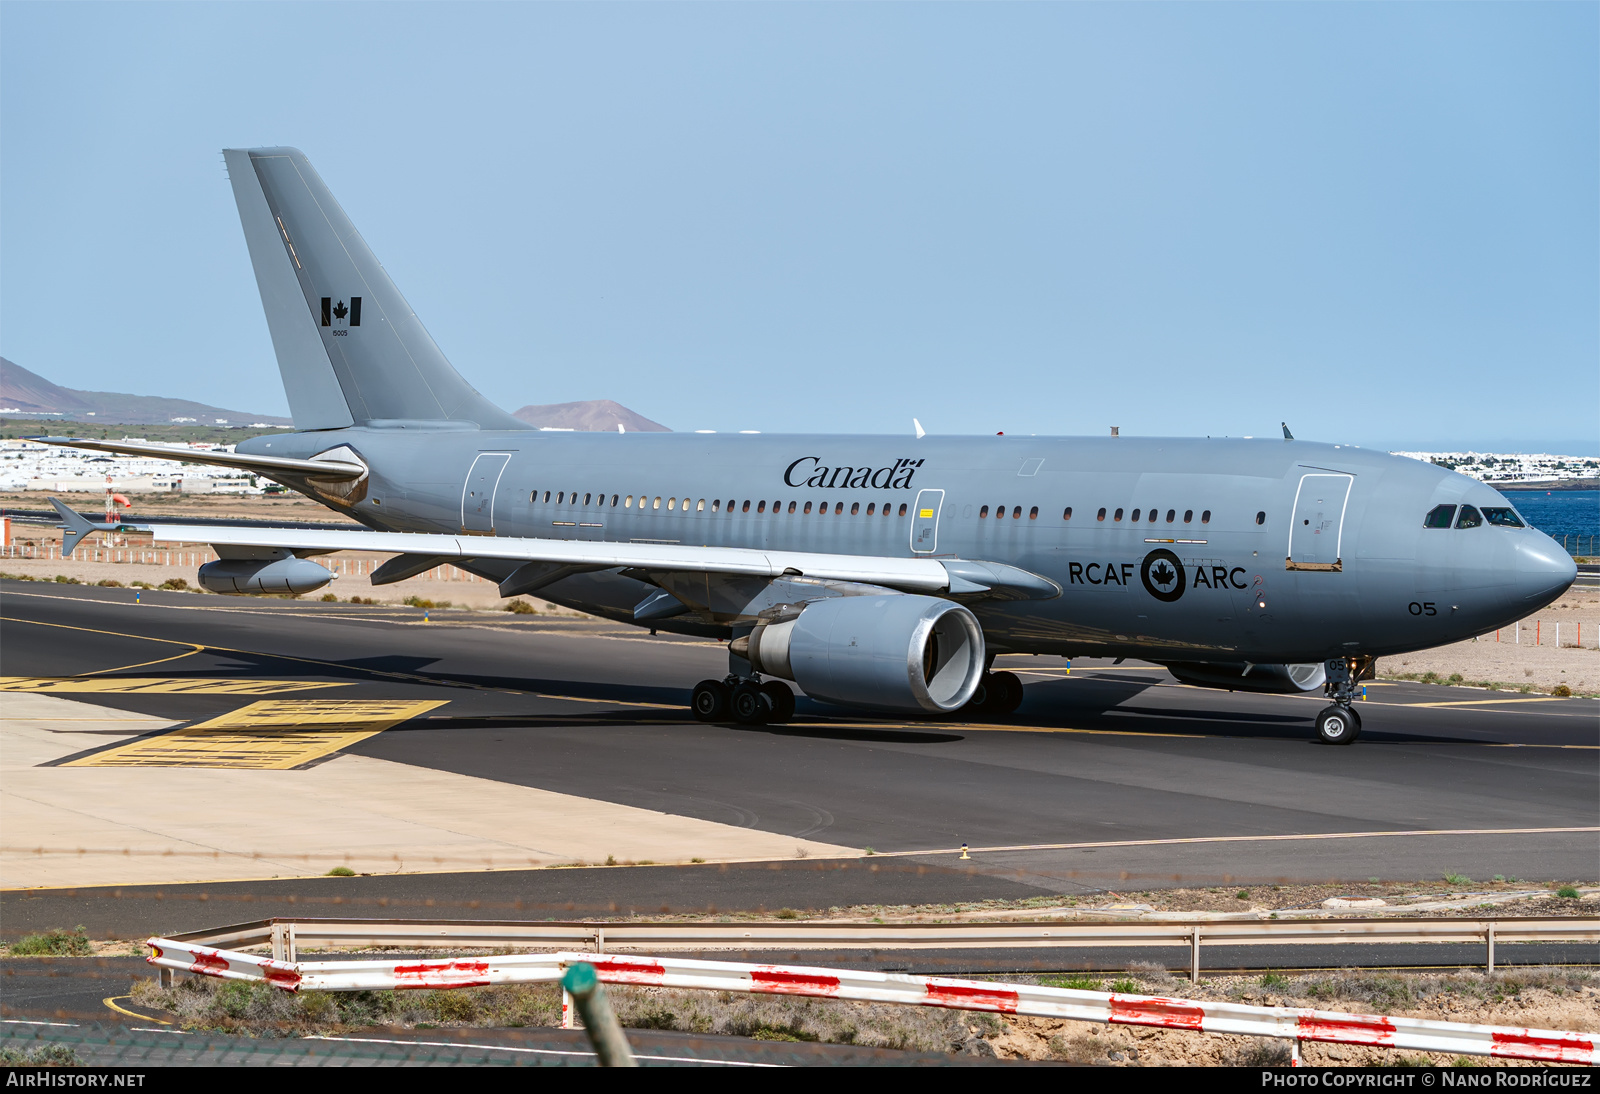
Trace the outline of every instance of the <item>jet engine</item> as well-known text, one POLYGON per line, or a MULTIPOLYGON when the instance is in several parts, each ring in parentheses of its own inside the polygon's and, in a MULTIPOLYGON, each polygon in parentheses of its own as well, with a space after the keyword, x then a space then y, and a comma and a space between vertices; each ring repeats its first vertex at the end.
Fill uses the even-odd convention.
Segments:
POLYGON ((805 605, 796 617, 760 624, 748 638, 736 640, 731 650, 746 657, 757 672, 794 681, 812 698, 833 704, 918 713, 945 713, 961 708, 972 696, 985 669, 985 644, 981 628, 971 611, 954 602, 921 595, 864 595, 818 600, 805 605))
POLYGON ((291 556, 275 559, 224 558, 202 565, 197 574, 201 585, 212 592, 230 594, 259 593, 302 594, 321 588, 337 576, 327 569, 306 559, 291 556))
POLYGON ((1323 663, 1293 664, 1206 663, 1169 663, 1165 666, 1181 682, 1197 686, 1261 693, 1304 693, 1322 689, 1326 681, 1326 671, 1323 663))

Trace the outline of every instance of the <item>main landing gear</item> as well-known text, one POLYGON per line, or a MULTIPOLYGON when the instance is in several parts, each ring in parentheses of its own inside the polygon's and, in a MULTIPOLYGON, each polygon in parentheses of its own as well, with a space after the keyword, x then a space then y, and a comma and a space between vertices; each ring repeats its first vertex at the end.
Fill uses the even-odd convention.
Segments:
POLYGON ((1352 705, 1358 691, 1357 681, 1367 675, 1374 659, 1365 657, 1331 658, 1325 665, 1327 679, 1324 691, 1334 702, 1318 713, 1315 724, 1319 739, 1326 745, 1347 745, 1353 743, 1361 734, 1361 718, 1352 705))
POLYGON ((724 722, 730 720, 742 725, 785 724, 793 719, 795 708, 795 695, 788 686, 776 680, 759 681, 730 674, 725 680, 704 680, 697 684, 692 692, 691 707, 695 717, 702 722, 724 722))
POLYGON ((982 677, 972 697, 962 709, 962 714, 995 716, 1010 714, 1018 708, 1023 698, 1023 686, 1020 680, 1014 673, 1003 671, 998 673, 986 672, 982 677))

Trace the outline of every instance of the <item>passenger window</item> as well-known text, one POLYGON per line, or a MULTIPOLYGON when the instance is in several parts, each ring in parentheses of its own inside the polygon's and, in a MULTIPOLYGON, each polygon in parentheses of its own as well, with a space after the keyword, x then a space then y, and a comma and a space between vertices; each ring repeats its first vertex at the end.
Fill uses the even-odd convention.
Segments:
POLYGON ((1020 519, 1022 511, 1020 505, 1013 508, 1012 517, 1014 519, 1020 519))
POLYGON ((557 498, 557 503, 560 504, 564 502, 564 492, 559 492, 557 498))
POLYGON ((1439 505, 1430 510, 1425 518, 1424 527, 1430 529, 1450 529, 1456 510, 1456 505, 1439 505))
POLYGON ((611 507, 616 507, 618 504, 618 500, 619 496, 615 494, 611 496, 611 501, 610 503, 611 507))
POLYGON ((1123 519, 1124 511, 1122 508, 1118 508, 1115 512, 1113 518, 1114 521, 1119 522, 1123 519))
POLYGON ((530 503, 537 503, 538 499, 538 491, 536 490, 530 494, 530 503))
POLYGON ((584 500, 584 505, 588 506, 591 502, 592 494, 586 494, 584 500))
POLYGON ((1501 507, 1485 507, 1482 511, 1483 516, 1490 525, 1515 528, 1522 528, 1526 526, 1513 509, 1501 507))
POLYGON ((633 500, 633 495, 627 495, 622 506, 626 508, 631 508, 633 500))
POLYGON ((902 517, 906 516, 907 510, 907 505, 903 502, 899 507, 898 515, 902 517))
POLYGON ((658 495, 654 499, 652 508, 658 510, 659 510, 661 506, 662 500, 658 495))
POLYGON ((867 510, 866 515, 874 515, 876 507, 874 503, 869 503, 867 510))
POLYGON ((1192 522, 1193 514, 1193 510, 1186 510, 1182 521, 1187 524, 1192 522))
POLYGON ((1070 520, 1072 515, 1072 507, 1069 506, 1064 509, 1063 516, 1063 520, 1070 520))
MULTIPOLYGON (((704 511, 706 504, 705 499, 699 499, 696 506, 696 512, 704 511)), ((687 498, 685 503, 687 508, 687 498)))
POLYGON ((1208 524, 1211 518, 1211 510, 1207 510, 1202 513, 1201 520, 1201 524, 1208 524))
POLYGON ((1255 523, 1259 526, 1264 525, 1266 517, 1265 511, 1260 511, 1256 514, 1255 523))
POLYGON ((984 519, 988 517, 990 508, 987 504, 980 508, 979 515, 980 519, 984 519))
POLYGON ((757 510, 758 514, 763 514, 766 512, 767 504, 765 500, 759 500, 757 506, 757 510))
POLYGON ((745 500, 742 504, 741 513, 748 513, 750 510, 750 500, 745 500))
POLYGON ((811 514, 813 507, 813 503, 809 501, 804 503, 803 514, 811 514))
POLYGON ((1478 510, 1470 505, 1462 505, 1456 525, 1457 529, 1479 527, 1482 523, 1482 518, 1478 510))
POLYGON ((1140 520, 1142 510, 1137 508, 1131 513, 1131 521, 1136 522, 1140 520))
MULTIPOLYGON (((788 503, 787 511, 790 515, 796 513, 797 504, 794 500, 788 503)), ((807 508, 809 511, 809 502, 807 508)))
POLYGON ((851 516, 858 515, 860 510, 860 506, 858 502, 852 504, 851 509, 851 516))
POLYGON ((1173 523, 1176 515, 1175 510, 1168 510, 1166 518, 1166 523, 1173 523))
POLYGON ((1030 508, 1029 519, 1032 520, 1036 520, 1038 516, 1039 511, 1037 506, 1035 506, 1030 508))
POLYGON ((1103 507, 1098 510, 1097 521, 1103 522, 1106 518, 1107 510, 1103 507))
POLYGON ((544 502, 547 503, 551 500, 551 492, 547 490, 544 493, 544 502))

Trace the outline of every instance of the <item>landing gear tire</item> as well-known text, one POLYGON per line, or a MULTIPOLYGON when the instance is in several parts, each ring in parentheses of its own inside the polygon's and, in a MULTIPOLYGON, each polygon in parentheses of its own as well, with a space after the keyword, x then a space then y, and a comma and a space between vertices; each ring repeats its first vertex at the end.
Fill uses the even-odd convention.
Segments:
POLYGON ((734 720, 739 724, 753 726, 765 724, 772 709, 772 702, 761 686, 752 682, 745 682, 733 689, 729 705, 734 720))
POLYGON ((996 714, 1007 715, 1016 711, 1023 700, 1023 686, 1020 678, 1009 671, 990 674, 990 707, 996 714))
POLYGON ((691 698, 691 709, 696 719, 703 722, 716 722, 725 720, 728 716, 730 704, 730 690, 722 681, 712 680, 703 680, 694 687, 691 698))
POLYGON ((1355 741, 1361 732, 1360 718, 1352 708, 1334 704, 1322 710, 1317 717, 1315 724, 1319 738, 1323 743, 1333 745, 1348 745, 1355 741))
POLYGON ((1008 672, 986 673, 981 679, 972 697, 962 710, 968 714, 1005 715, 1016 710, 1023 698, 1021 681, 1015 674, 1008 672))
POLYGON ((792 721, 795 713, 795 693, 786 685, 774 680, 769 680, 761 683, 761 690, 770 702, 770 711, 766 721, 770 724, 785 724, 792 721))

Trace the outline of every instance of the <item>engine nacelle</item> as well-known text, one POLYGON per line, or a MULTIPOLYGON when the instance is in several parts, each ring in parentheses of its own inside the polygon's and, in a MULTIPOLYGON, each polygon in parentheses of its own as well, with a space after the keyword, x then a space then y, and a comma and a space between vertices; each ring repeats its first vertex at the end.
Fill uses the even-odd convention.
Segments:
POLYGON ((794 681, 813 699, 839 705, 921 713, 944 713, 958 709, 970 699, 982 677, 985 664, 985 644, 981 628, 971 611, 954 602, 921 595, 844 596, 811 602, 793 619, 760 625, 748 638, 734 643, 734 652, 745 654, 756 671, 794 681))
POLYGON ((1165 666, 1181 682, 1192 685, 1249 692, 1295 694, 1320 690, 1326 682, 1326 669, 1322 663, 1298 664, 1251 664, 1241 663, 1169 663, 1165 666))
POLYGON ((298 594, 314 591, 329 583, 337 576, 319 564, 297 557, 274 559, 225 558, 200 566, 197 578, 203 587, 213 592, 228 594, 263 593, 298 594))

